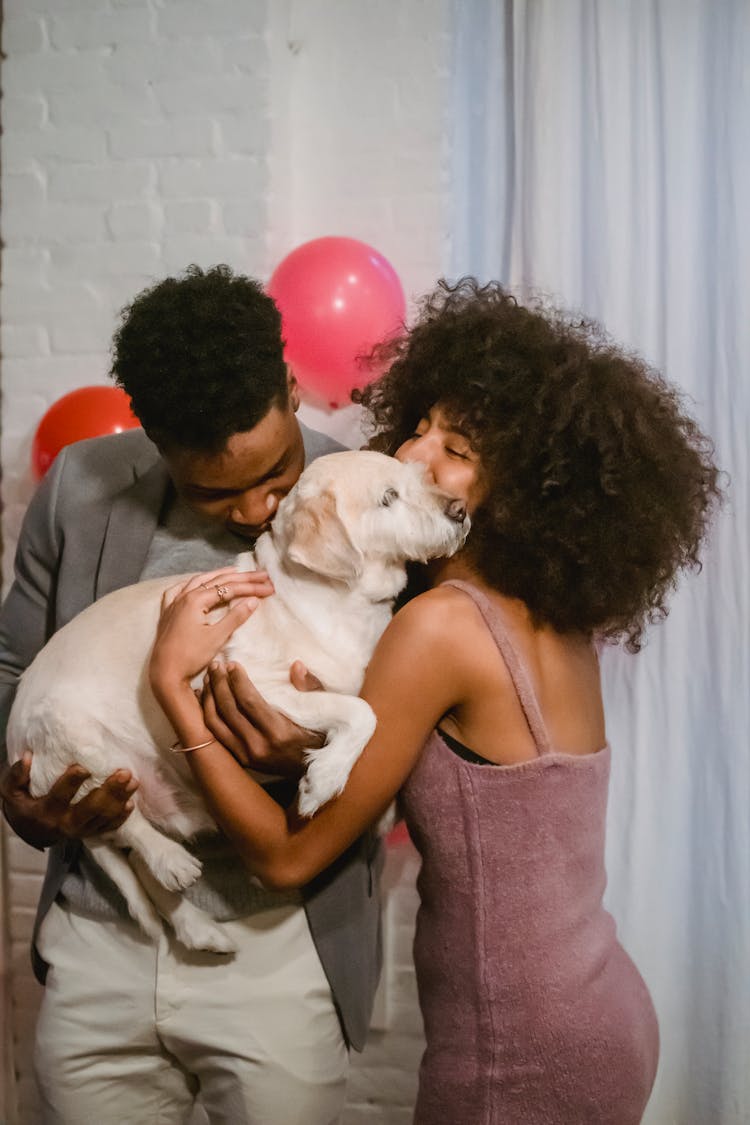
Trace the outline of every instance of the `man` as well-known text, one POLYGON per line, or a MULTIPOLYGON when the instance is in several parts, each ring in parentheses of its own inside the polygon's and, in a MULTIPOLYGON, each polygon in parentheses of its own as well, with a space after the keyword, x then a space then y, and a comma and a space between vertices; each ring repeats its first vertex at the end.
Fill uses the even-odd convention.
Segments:
MULTIPOLYGON (((254 886, 222 836, 196 842, 204 876, 186 893, 230 929, 240 948, 236 957, 184 952, 167 932, 156 946, 130 920, 119 892, 83 852, 81 839, 123 822, 138 782, 122 770, 79 802, 72 802, 86 772, 71 766, 45 798, 30 798, 28 756, 5 774, 2 789, 6 818, 19 835, 35 847, 49 848, 49 864, 40 900, 32 953, 36 974, 47 986, 38 1024, 35 1064, 47 1123, 186 1122, 197 1094, 213 1122, 316 1125, 336 1121, 343 1105, 348 1047, 363 1047, 379 968, 378 845, 366 837, 301 894, 268 892, 254 886)), ((341 446, 297 422, 298 388, 284 366, 279 310, 256 283, 221 266, 204 272, 196 267, 142 292, 125 311, 114 339, 112 373, 131 398, 143 429, 72 445, 62 451, 31 502, 18 545, 15 581, 0 613, 0 732, 4 732, 19 676, 51 634, 102 594, 142 578, 226 566, 266 528, 307 461, 341 446)), ((286 742, 292 763, 309 736, 272 714, 274 743, 286 742)), ((279 800, 291 800, 293 784, 273 790, 279 800)))

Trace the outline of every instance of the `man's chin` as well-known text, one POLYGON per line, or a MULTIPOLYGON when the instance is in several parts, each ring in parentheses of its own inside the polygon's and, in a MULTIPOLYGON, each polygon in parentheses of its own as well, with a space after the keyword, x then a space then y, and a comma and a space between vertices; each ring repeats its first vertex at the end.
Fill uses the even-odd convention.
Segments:
POLYGON ((267 521, 262 525, 258 526, 240 525, 229 523, 226 524, 227 529, 238 537, 249 541, 253 541, 270 528, 271 522, 267 521))

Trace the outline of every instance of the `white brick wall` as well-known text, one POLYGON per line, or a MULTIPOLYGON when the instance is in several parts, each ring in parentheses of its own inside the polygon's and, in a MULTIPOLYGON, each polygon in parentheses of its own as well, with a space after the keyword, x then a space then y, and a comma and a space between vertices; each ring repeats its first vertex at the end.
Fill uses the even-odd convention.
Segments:
MULTIPOLYGON (((20 522, 33 485, 28 463, 31 438, 46 407, 75 386, 106 381, 109 342, 118 308, 147 284, 194 261, 205 266, 221 261, 267 280, 275 264, 301 241, 328 234, 351 235, 373 244, 393 263, 410 298, 429 288, 445 267, 445 203, 447 191, 443 138, 447 4, 442 0, 69 0, 4 0, 2 124, 2 287, 0 291, 4 572, 7 583, 20 522)), ((354 1062, 346 1124, 409 1122, 422 1037, 410 956, 416 860, 405 844, 389 854, 387 1005, 390 1029, 374 1032, 365 1054, 354 1062)), ((27 1061, 40 991, 29 974, 27 946, 41 871, 42 857, 15 839, 4 840, 9 899, 2 910, 10 940, 3 960, 11 983, 20 1125, 34 1125, 39 1118, 27 1061)), ((328 415, 307 405, 305 419, 352 444, 360 439, 355 408, 328 415)))

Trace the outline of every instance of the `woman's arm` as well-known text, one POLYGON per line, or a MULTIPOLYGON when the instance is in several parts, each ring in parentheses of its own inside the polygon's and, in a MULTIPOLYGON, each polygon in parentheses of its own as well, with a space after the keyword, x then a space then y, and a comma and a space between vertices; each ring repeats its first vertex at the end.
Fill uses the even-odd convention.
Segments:
MULTIPOLYGON (((307 821, 277 805, 218 742, 188 753, 188 760, 211 811, 250 869, 271 887, 301 886, 324 869, 384 812, 410 772, 430 732, 445 712, 460 702, 466 689, 462 683, 453 627, 440 610, 440 591, 431 592, 410 602, 392 621, 373 655, 361 694, 374 709, 378 721, 376 732, 353 769, 344 792, 307 821)), ((177 663, 160 661, 157 641, 151 684, 184 746, 200 745, 210 739, 200 707, 177 663)), ((172 651, 187 650, 190 625, 189 610, 174 622, 183 628, 182 638, 172 651)))

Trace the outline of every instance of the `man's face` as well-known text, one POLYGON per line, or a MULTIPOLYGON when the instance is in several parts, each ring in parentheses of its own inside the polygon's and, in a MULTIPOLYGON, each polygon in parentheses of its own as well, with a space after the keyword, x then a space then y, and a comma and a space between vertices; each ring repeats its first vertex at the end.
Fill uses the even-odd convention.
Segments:
POLYGON ((304 451, 302 435, 295 414, 295 403, 292 395, 284 406, 273 406, 253 429, 233 434, 220 454, 205 454, 189 450, 173 449, 163 453, 177 492, 194 511, 224 524, 228 529, 245 538, 254 539, 269 527, 280 501, 294 486, 304 467, 304 451))

